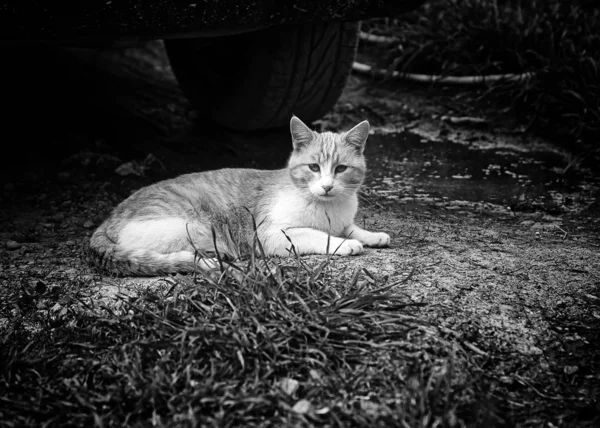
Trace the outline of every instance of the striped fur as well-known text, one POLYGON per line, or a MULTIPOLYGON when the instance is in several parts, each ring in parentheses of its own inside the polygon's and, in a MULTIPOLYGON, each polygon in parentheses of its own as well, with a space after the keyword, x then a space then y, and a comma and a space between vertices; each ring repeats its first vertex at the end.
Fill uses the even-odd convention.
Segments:
POLYGON ((346 133, 315 133, 294 116, 290 122, 293 150, 286 168, 278 170, 226 169, 184 175, 140 189, 114 209, 110 216, 94 233, 89 244, 92 262, 106 271, 122 275, 150 276, 179 272, 186 273, 199 269, 210 271, 217 267, 215 253, 230 259, 246 258, 253 250, 258 237, 267 256, 284 256, 289 254, 291 240, 299 254, 325 254, 327 250, 327 236, 331 234, 329 251, 341 255, 359 254, 364 246, 384 246, 390 242, 386 233, 372 233, 354 226, 354 218, 358 205, 357 192, 364 179, 366 168, 363 152, 369 130, 368 122, 364 121, 346 133))

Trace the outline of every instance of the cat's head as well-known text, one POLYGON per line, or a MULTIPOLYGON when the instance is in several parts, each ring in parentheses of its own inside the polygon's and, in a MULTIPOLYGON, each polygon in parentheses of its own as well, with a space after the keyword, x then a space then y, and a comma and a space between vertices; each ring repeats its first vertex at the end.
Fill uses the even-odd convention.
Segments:
POLYGON ((299 119, 293 116, 290 122, 290 127, 293 145, 293 150, 288 163, 288 169, 294 184, 308 196, 319 201, 333 201, 353 195, 359 188, 365 176, 366 166, 363 152, 369 132, 369 125, 368 121, 363 121, 347 132, 339 133, 326 132, 322 133, 314 132, 299 119))

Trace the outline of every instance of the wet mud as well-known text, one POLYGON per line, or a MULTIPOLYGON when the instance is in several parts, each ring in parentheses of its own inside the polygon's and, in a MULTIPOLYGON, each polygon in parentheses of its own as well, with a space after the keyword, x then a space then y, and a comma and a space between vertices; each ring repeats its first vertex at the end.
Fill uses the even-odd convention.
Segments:
POLYGON ((467 143, 457 143, 449 141, 432 141, 408 131, 393 135, 372 137, 366 153, 372 167, 368 182, 368 190, 398 205, 422 205, 443 203, 446 207, 465 205, 485 207, 486 203, 495 205, 497 209, 515 212, 543 212, 553 215, 581 212, 595 202, 600 188, 600 175, 592 169, 597 159, 590 158, 574 167, 562 155, 551 152, 514 150, 510 148, 479 148, 467 143))

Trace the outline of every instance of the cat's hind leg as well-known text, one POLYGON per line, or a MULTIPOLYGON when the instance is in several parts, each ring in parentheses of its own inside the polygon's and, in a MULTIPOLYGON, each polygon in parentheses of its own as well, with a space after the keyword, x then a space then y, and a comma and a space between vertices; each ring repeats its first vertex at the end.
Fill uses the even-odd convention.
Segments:
MULTIPOLYGON (((149 250, 142 250, 124 251, 117 246, 111 253, 105 255, 104 266, 110 272, 124 275, 141 276, 148 276, 165 275, 177 273, 189 274, 197 272, 201 272, 215 280, 222 274, 221 265, 217 258, 205 257, 207 258, 200 257, 197 253, 190 251, 181 251, 164 254, 149 250)), ((227 264, 223 263, 223 272, 240 280, 239 271, 232 268, 227 264)))
POLYGON ((165 254, 178 251, 185 250, 193 252, 194 250, 205 251, 209 251, 213 247, 213 243, 210 237, 210 230, 202 227, 196 223, 191 223, 182 218, 174 217, 157 219, 145 219, 129 222, 122 228, 118 234, 118 245, 124 248, 134 248, 152 250, 165 254))
POLYGON ((126 275, 159 275, 178 272, 183 273, 191 273, 198 269, 208 272, 212 271, 219 267, 216 259, 202 258, 202 254, 214 252, 214 244, 211 233, 200 225, 188 222, 180 218, 145 219, 129 222, 119 230, 115 226, 111 231, 111 225, 102 225, 93 235, 90 244, 90 249, 97 264, 111 272, 126 275))

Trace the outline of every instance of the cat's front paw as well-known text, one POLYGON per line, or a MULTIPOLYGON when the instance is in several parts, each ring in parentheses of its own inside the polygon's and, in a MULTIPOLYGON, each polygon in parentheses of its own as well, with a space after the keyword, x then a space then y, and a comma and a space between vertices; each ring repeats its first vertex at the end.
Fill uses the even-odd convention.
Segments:
POLYGON ((361 238, 361 242, 366 246, 371 247, 384 247, 389 245, 390 241, 390 237, 387 233, 381 232, 371 232, 361 238))
POLYGON ((340 244, 334 248, 336 255, 344 256, 349 255, 355 255, 359 254, 363 252, 363 246, 359 240, 353 239, 346 239, 340 244))

